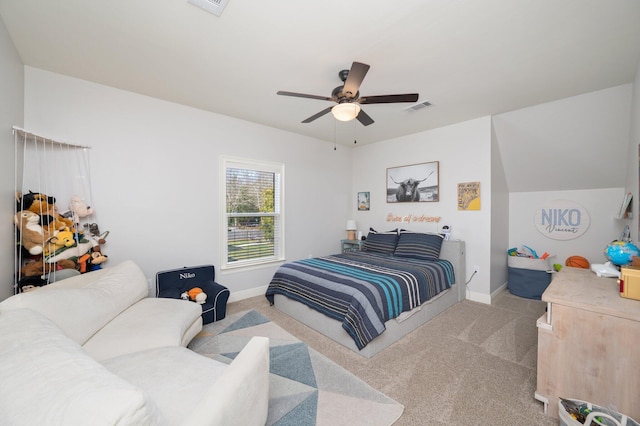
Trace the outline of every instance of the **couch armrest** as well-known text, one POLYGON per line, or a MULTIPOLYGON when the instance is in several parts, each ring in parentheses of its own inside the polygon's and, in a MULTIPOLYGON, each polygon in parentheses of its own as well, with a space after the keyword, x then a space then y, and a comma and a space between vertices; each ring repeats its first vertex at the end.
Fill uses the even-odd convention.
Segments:
POLYGON ((209 391, 203 397, 185 420, 183 425, 240 425, 245 426, 264 425, 267 421, 269 397, 269 368, 270 364, 269 347, 269 339, 265 337, 253 337, 233 361, 209 391))

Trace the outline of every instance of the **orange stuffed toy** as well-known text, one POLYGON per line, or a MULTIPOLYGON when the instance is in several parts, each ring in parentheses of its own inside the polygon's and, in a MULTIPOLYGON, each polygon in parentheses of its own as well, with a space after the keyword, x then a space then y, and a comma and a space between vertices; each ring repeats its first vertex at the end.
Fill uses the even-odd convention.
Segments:
POLYGON ((207 297, 206 293, 204 293, 202 289, 198 287, 195 287, 181 294, 181 298, 186 300, 190 300, 195 302, 199 304, 205 304, 207 297))

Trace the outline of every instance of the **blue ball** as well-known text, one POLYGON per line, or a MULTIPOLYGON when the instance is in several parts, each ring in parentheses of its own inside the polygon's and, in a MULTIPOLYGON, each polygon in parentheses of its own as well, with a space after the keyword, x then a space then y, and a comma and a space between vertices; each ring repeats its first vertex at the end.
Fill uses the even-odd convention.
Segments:
POLYGON ((606 247, 605 252, 606 257, 614 264, 619 266, 628 264, 632 262, 632 257, 640 255, 640 249, 632 243, 620 241, 614 241, 606 247))

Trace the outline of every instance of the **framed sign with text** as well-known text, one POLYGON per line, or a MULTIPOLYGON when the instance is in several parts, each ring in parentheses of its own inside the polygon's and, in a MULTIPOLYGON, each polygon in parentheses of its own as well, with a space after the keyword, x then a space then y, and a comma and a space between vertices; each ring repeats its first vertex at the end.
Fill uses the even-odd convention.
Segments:
POLYGON ((575 239, 583 235, 588 229, 590 225, 590 218, 589 214, 585 208, 579 204, 573 201, 564 199, 556 199, 548 202, 536 211, 534 219, 537 230, 543 235, 548 238, 556 240, 568 240, 575 239))

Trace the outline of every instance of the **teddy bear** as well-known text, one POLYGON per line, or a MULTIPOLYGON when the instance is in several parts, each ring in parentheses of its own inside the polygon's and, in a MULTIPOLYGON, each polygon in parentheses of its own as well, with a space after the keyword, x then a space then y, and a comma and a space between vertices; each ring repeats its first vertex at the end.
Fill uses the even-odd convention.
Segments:
POLYGON ((206 293, 204 293, 202 289, 198 287, 195 287, 181 294, 181 298, 185 300, 190 300, 195 302, 199 304, 205 304, 207 297, 206 293))
POLYGON ((35 193, 31 191, 27 194, 22 194, 19 190, 16 194, 16 211, 27 210, 39 215, 42 227, 50 232, 57 230, 62 230, 66 227, 72 228, 74 224, 72 220, 64 217, 59 213, 55 205, 56 199, 54 197, 39 193, 35 193))
POLYGON ((72 196, 70 200, 69 211, 62 214, 63 217, 70 218, 74 222, 75 226, 79 228, 79 223, 81 218, 87 217, 93 214, 94 210, 89 206, 85 202, 81 197, 77 196, 72 196))
POLYGON ((26 210, 18 211, 14 216, 14 223, 18 229, 20 234, 20 244, 32 255, 41 255, 45 250, 45 243, 54 235, 48 231, 45 231, 40 224, 40 216, 33 212, 26 210))

